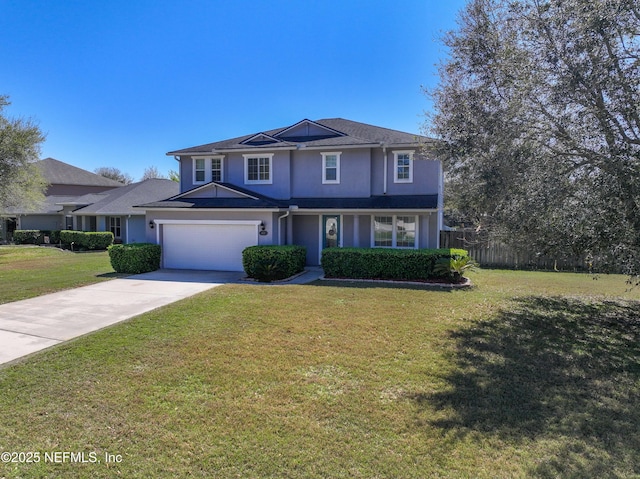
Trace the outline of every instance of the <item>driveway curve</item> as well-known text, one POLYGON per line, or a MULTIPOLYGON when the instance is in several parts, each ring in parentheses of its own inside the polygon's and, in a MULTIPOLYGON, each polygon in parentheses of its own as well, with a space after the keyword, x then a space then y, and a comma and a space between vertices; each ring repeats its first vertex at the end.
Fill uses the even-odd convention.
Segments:
POLYGON ((71 339, 100 329, 223 284, 239 282, 243 273, 231 272, 161 270, 122 278, 6 304, 0 305, 0 365, 71 339))

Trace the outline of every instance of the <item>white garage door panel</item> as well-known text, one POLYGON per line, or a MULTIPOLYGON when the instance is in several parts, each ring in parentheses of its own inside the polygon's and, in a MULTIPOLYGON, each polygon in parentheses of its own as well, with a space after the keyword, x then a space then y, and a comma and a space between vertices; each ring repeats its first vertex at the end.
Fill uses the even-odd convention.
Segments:
POLYGON ((212 225, 184 224, 164 224, 163 229, 163 268, 233 271, 242 271, 242 252, 246 247, 258 244, 257 226, 253 225, 221 224, 212 225))

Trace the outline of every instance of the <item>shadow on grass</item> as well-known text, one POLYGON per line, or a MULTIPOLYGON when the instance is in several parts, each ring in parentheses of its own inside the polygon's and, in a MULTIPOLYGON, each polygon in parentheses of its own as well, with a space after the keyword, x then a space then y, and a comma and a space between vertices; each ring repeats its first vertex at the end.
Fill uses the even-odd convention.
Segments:
MULTIPOLYGON (((338 281, 334 281, 330 279, 326 279, 322 280, 316 280, 306 284, 316 286, 367 289, 375 288, 394 289, 404 289, 430 291, 435 291, 449 293, 458 289, 439 286, 437 283, 426 283, 422 284, 399 282, 384 282, 380 281, 376 282, 360 281, 352 281, 346 280, 338 281)), ((473 288, 460 288, 459 290, 464 291, 473 288)))
POLYGON ((96 277, 103 278, 125 278, 131 276, 130 274, 125 273, 109 272, 111 273, 107 273, 97 274, 96 277))
POLYGON ((458 347, 455 372, 445 378, 450 386, 445 392, 413 395, 419 407, 452 412, 447 420, 431 421, 433 426, 464 433, 472 431, 496 435, 508 442, 533 441, 543 454, 529 475, 540 477, 635 477, 640 473, 640 302, 593 301, 564 298, 527 297, 515 301, 511 309, 500 312, 496 317, 454 335, 458 347))

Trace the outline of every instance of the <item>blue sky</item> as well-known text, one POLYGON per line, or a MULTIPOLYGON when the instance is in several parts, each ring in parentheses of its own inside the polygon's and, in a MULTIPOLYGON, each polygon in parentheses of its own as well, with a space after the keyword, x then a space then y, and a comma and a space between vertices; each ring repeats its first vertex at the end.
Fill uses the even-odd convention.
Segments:
POLYGON ((0 94, 10 95, 9 116, 33 118, 47 135, 41 157, 52 157, 91 171, 100 166, 115 166, 138 180, 147 166, 155 165, 163 174, 178 166, 165 152, 288 125, 305 118, 316 119, 339 117, 419 134, 429 102, 421 87, 437 84, 437 63, 447 54, 438 39, 444 31, 455 28, 455 19, 465 0, 271 0, 267 1, 221 0, 0 0, 0 94))

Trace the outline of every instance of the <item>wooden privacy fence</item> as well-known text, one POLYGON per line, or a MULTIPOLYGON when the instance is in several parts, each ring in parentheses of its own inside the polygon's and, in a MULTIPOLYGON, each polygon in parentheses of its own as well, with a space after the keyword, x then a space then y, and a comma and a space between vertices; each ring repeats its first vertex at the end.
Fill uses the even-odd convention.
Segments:
POLYGON ((476 260, 483 267, 518 269, 535 269, 569 271, 588 271, 589 267, 584 258, 568 257, 557 258, 529 253, 517 252, 505 245, 496 241, 484 242, 478 242, 476 233, 472 231, 440 231, 440 248, 461 248, 467 250, 470 256, 476 260))

